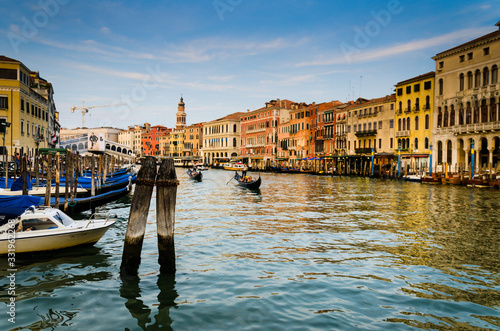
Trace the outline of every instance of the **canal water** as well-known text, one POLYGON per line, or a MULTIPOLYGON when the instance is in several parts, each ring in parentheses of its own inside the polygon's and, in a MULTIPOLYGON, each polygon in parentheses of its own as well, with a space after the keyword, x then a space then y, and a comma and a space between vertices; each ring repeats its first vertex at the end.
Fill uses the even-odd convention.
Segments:
POLYGON ((179 181, 175 233, 177 272, 175 276, 160 276, 156 243, 155 204, 152 199, 138 280, 126 282, 120 278, 119 271, 131 196, 101 207, 100 211, 117 213, 120 219, 95 246, 39 255, 30 258, 18 256, 15 277, 15 325, 8 321, 9 283, 5 258, 1 262, 1 298, 4 308, 0 320, 1 330, 270 330, 451 330, 500 330, 500 218, 500 191, 465 187, 437 186, 388 180, 344 177, 324 177, 301 174, 262 174, 263 184, 257 193, 238 187, 230 179, 233 173, 221 170, 206 171, 202 182, 191 182, 183 169, 177 167, 179 181))

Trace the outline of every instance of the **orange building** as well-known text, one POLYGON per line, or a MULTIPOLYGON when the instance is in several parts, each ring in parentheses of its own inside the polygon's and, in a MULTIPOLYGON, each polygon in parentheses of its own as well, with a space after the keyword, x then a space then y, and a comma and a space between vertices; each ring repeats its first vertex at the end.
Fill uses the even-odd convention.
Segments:
POLYGON ((249 164, 253 168, 258 168, 260 169, 267 168, 276 163, 277 159, 278 133, 278 126, 281 120, 288 117, 288 113, 295 103, 289 100, 280 100, 278 99, 267 102, 265 107, 253 111, 249 111, 241 116, 241 157, 245 163, 249 164))

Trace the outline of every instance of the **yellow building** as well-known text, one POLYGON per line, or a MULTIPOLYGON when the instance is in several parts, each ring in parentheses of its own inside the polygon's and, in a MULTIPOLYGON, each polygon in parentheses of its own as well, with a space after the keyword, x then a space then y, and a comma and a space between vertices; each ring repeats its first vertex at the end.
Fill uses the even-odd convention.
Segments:
POLYGON ((431 72, 400 82, 396 85, 396 105, 395 128, 396 144, 395 151, 401 150, 401 164, 402 168, 407 167, 415 172, 423 170, 428 168, 430 159, 433 125, 435 76, 435 72, 431 72))
POLYGON ((55 147, 59 126, 53 96, 53 89, 51 84, 39 76, 38 72, 33 72, 19 61, 0 55, 0 122, 10 123, 3 138, 7 155, 13 155, 23 147, 25 152, 34 152, 36 148, 55 147))

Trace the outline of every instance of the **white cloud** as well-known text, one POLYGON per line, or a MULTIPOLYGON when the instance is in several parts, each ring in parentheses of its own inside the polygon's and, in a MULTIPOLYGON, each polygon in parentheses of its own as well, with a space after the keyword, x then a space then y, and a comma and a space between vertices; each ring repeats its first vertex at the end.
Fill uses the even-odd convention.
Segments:
POLYGON ((454 45, 475 38, 492 31, 490 27, 484 27, 480 28, 474 28, 461 30, 443 35, 421 40, 415 40, 407 43, 376 49, 358 49, 352 52, 349 56, 344 56, 336 53, 326 60, 325 58, 307 62, 302 62, 297 64, 296 67, 311 66, 319 66, 354 63, 372 61, 396 56, 437 46, 443 46, 443 50, 448 45, 454 45))

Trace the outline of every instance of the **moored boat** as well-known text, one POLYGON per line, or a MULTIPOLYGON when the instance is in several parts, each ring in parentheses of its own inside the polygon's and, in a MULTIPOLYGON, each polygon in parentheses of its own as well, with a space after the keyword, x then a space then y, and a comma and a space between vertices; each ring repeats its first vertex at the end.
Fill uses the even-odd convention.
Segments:
POLYGON ((431 175, 427 175, 422 177, 421 181, 422 183, 433 184, 441 184, 442 182, 442 177, 435 174, 431 175))
POLYGON ((0 227, 0 255, 11 253, 30 253, 54 250, 83 245, 94 245, 116 221, 116 214, 113 220, 110 215, 97 219, 95 214, 90 219, 81 221, 76 221, 60 210, 52 207, 30 207, 21 215, 15 219, 10 220, 5 224, 0 227))
POLYGON ((246 167, 246 165, 240 162, 235 163, 231 162, 223 165, 223 168, 226 170, 232 170, 236 171, 245 169, 246 167))

